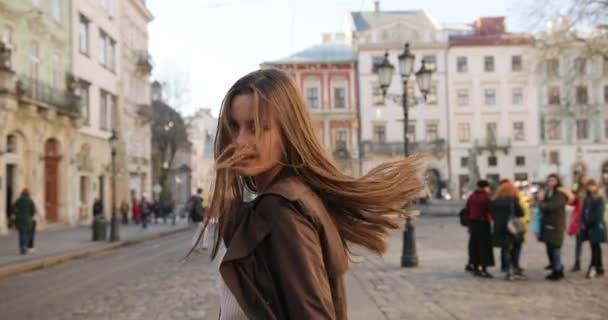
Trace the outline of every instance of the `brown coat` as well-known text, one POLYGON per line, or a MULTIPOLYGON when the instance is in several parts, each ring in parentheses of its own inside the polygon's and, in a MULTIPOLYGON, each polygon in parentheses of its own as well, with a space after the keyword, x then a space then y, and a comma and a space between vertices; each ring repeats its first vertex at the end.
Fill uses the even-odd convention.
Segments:
POLYGON ((220 265, 221 276, 245 313, 251 319, 346 319, 346 304, 343 277, 348 268, 348 255, 337 229, 321 200, 313 191, 295 176, 280 178, 254 201, 243 205, 228 216, 224 228, 224 239, 227 251, 220 265))

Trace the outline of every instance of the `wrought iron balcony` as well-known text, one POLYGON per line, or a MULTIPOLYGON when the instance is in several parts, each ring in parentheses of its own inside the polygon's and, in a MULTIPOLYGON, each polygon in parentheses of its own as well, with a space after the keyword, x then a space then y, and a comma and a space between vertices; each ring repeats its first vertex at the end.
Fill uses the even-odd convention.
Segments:
POLYGON ((484 151, 489 151, 493 153, 497 151, 502 151, 507 154, 511 147, 511 138, 487 138, 485 139, 476 139, 473 145, 474 149, 480 154, 484 151))
POLYGON ((137 53, 137 70, 143 74, 146 75, 150 74, 153 68, 152 58, 150 54, 148 52, 144 51, 140 51, 138 52, 137 53))
POLYGON ((19 95, 24 96, 31 99, 54 107, 57 111, 78 117, 80 114, 80 97, 73 93, 53 87, 39 79, 35 79, 25 76, 18 76, 17 89, 19 95))
MULTIPOLYGON (((417 141, 408 143, 408 154, 423 153, 428 153, 439 154, 446 151, 446 143, 445 139, 437 139, 430 141, 417 141)), ((373 143, 368 141, 363 143, 364 144, 364 148, 368 153, 394 155, 404 153, 404 143, 400 141, 394 142, 373 143)))

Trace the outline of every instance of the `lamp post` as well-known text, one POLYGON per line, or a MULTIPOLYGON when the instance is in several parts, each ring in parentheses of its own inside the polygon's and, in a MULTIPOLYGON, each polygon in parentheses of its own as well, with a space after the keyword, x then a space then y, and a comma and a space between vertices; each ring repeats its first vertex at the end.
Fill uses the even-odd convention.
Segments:
POLYGON ((111 150, 111 166, 112 174, 111 178, 112 188, 111 198, 112 204, 112 210, 110 232, 110 241, 112 242, 120 240, 118 228, 117 210, 116 203, 116 164, 115 157, 116 159, 117 142, 118 138, 114 129, 109 139, 111 150))
MULTIPOLYGON (((404 118, 403 136, 404 140, 404 157, 409 156, 408 147, 408 124, 409 120, 408 91, 408 81, 413 72, 415 59, 415 55, 410 52, 409 43, 406 42, 403 53, 398 56, 399 70, 402 80, 402 94, 401 99, 404 118)), ((403 243, 401 261, 401 267, 414 267, 418 265, 415 240, 415 228, 409 215, 406 219, 406 224, 403 233, 403 243)), ((383 61, 378 67, 378 76, 383 95, 383 99, 385 99, 393 76, 394 66, 389 62, 388 57, 389 55, 387 51, 383 61)), ((425 101, 430 88, 432 71, 426 68, 425 62, 423 59, 421 68, 415 73, 417 84, 425 101)))

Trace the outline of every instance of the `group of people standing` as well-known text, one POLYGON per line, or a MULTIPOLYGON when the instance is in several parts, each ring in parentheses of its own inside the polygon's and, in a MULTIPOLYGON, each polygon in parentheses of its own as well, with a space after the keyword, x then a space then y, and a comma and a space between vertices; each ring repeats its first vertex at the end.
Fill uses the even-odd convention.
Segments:
POLYGON ((545 268, 551 272, 546 276, 546 280, 559 280, 565 277, 561 256, 561 250, 567 229, 569 235, 576 236, 575 263, 571 271, 580 271, 580 262, 583 242, 589 241, 591 245, 592 259, 587 271, 587 278, 602 276, 604 272, 602 261, 601 243, 606 241, 606 226, 604 218, 605 203, 599 183, 582 175, 572 191, 564 188, 558 175, 552 174, 547 177, 544 189, 538 192, 529 204, 521 195, 516 187, 510 180, 502 180, 493 196, 489 182, 481 179, 477 184, 477 188, 468 198, 466 206, 461 213, 461 223, 467 227, 470 234, 468 247, 469 257, 465 270, 476 276, 493 278, 486 268, 494 266, 493 247, 500 247, 501 267, 507 281, 525 279, 524 271, 520 263, 522 246, 526 240, 527 225, 533 221, 533 229, 537 239, 545 244, 549 265, 545 268), (566 208, 569 204, 574 207, 568 228, 566 228, 566 208))
MULTIPOLYGON (((141 224, 142 228, 146 229, 150 221, 153 217, 155 221, 161 218, 166 223, 167 218, 173 213, 174 209, 172 203, 162 204, 158 201, 149 202, 144 194, 140 199, 133 199, 130 206, 126 200, 122 200, 119 211, 123 225, 129 224, 129 210, 131 213, 131 221, 137 225, 141 224)), ((103 205, 100 199, 98 198, 94 200, 93 209, 93 216, 94 218, 103 216, 103 205)))

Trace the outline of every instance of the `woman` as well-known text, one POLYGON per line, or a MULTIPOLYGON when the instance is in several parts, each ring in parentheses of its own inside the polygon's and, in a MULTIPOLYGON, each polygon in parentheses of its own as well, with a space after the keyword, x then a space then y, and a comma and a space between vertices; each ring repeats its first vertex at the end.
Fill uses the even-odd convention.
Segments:
POLYGON ((596 276, 604 276, 604 271, 602 261, 601 243, 606 241, 606 225, 604 219, 605 202, 600 193, 600 187, 596 180, 591 179, 585 184, 587 194, 584 201, 580 223, 581 225, 581 241, 585 241, 589 240, 592 254, 591 262, 587 272, 587 278, 592 278, 596 276))
POLYGON ((306 105, 294 82, 283 72, 272 69, 263 69, 251 73, 238 80, 227 93, 220 114, 215 145, 216 176, 209 214, 205 217, 205 228, 211 220, 217 218, 218 230, 211 256, 216 256, 221 246, 227 247, 220 264, 220 319, 347 319, 343 277, 349 266, 349 243, 361 245, 379 254, 385 252, 390 231, 399 226, 393 215, 402 212, 401 207, 421 194, 423 184, 419 173, 423 158, 417 157, 381 165, 359 179, 343 175, 328 157, 325 149, 318 140, 306 105), (244 202, 244 193, 254 192, 258 195, 253 201, 244 202))
POLYGON ((494 261, 491 230, 491 220, 492 220, 490 208, 491 199, 490 194, 490 184, 485 180, 480 180, 477 184, 477 188, 470 196, 467 201, 466 207, 467 213, 467 219, 469 223, 470 241, 469 245, 470 255, 470 263, 472 266, 473 275, 485 278, 492 278, 493 276, 487 271, 487 267, 494 266, 494 261))
POLYGON ((15 225, 19 234, 19 245, 20 253, 23 255, 27 253, 32 232, 33 218, 37 211, 34 203, 30 196, 30 191, 26 188, 22 190, 22 193, 13 205, 12 210, 15 217, 15 225))
POLYGON ((518 218, 524 217, 524 213, 520 203, 520 197, 517 188, 510 182, 503 182, 496 192, 490 206, 494 223, 494 243, 501 247, 501 256, 506 275, 505 279, 511 281, 521 276, 516 276, 516 270, 519 266, 519 253, 523 239, 523 235, 516 236, 510 233, 507 226, 510 218, 514 216, 518 218))
POLYGON ((126 225, 127 223, 128 225, 128 218, 129 206, 127 201, 123 199, 122 203, 121 201, 120 211, 122 218, 122 223, 126 225))
POLYGON ((545 279, 556 281, 564 278, 563 266, 561 262, 561 248, 563 244, 565 229, 565 222, 566 218, 565 209, 566 204, 572 201, 573 197, 569 191, 562 187, 559 175, 552 174, 547 177, 546 188, 544 198, 540 200, 538 206, 542 213, 541 229, 540 240, 545 243, 551 272, 545 279))
POLYGON ((577 182, 573 190, 574 200, 569 204, 574 207, 572 213, 570 223, 568 227, 568 235, 574 236, 576 240, 575 251, 575 262, 573 266, 570 271, 575 272, 580 271, 580 259, 582 255, 582 241, 580 235, 580 224, 582 209, 583 201, 586 195, 585 187, 587 179, 588 179, 586 175, 583 174, 578 177, 577 182))

